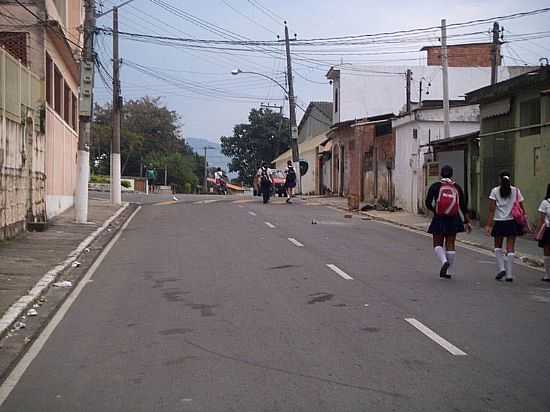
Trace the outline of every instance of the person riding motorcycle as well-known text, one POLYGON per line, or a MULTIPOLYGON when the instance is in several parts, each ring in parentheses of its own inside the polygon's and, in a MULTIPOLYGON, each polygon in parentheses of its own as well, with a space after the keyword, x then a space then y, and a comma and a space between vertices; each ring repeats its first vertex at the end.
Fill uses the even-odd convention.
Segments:
POLYGON ((215 183, 218 193, 226 194, 227 190, 226 183, 224 179, 224 174, 221 168, 219 166, 214 174, 215 179, 215 183))

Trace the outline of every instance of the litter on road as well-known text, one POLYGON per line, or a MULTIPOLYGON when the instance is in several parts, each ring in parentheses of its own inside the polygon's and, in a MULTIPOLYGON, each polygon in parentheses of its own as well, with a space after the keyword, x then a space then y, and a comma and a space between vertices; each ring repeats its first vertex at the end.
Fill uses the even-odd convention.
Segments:
POLYGON ((34 309, 30 309, 27 313, 27 316, 37 316, 38 314, 37 310, 33 308, 34 309))
POLYGON ((61 282, 56 282, 52 285, 55 287, 64 288, 68 288, 72 287, 72 282, 70 281, 59 281, 61 282))

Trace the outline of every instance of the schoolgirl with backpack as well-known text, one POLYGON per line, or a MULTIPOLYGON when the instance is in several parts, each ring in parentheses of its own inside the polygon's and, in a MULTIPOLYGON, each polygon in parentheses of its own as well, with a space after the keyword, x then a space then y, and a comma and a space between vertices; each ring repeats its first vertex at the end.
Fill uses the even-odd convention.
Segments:
POLYGON ((513 264, 515 256, 515 241, 517 236, 522 236, 528 228, 528 223, 527 218, 523 204, 524 199, 519 188, 511 185, 511 180, 509 172, 504 172, 500 174, 500 185, 493 188, 490 193, 489 198, 489 210, 486 229, 487 233, 494 238, 495 255, 497 266, 497 274, 495 279, 501 281, 504 277, 507 282, 513 282, 513 264), (503 244, 506 237, 506 248, 503 250, 503 244))
POLYGON ((453 173, 452 167, 446 165, 441 168, 441 180, 431 185, 428 191, 425 203, 428 210, 432 211, 434 215, 427 232, 432 234, 433 240, 434 251, 441 264, 440 271, 440 277, 447 279, 451 278, 454 271, 456 256, 456 250, 455 243, 457 234, 466 230, 471 231, 471 227, 469 221, 467 213, 467 202, 462 188, 452 179, 453 173))
POLYGON ((539 227, 536 233, 536 239, 538 242, 539 247, 543 248, 544 252, 544 262, 545 274, 541 281, 550 282, 550 182, 547 186, 546 196, 542 201, 538 209, 539 215, 539 227))

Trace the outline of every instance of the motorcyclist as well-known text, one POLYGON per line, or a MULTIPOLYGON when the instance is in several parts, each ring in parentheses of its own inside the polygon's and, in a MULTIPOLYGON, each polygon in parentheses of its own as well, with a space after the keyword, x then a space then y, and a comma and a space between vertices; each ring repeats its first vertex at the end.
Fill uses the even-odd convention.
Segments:
POLYGON ((217 187, 219 192, 225 192, 225 189, 226 183, 224 179, 224 174, 221 168, 219 167, 218 167, 214 174, 215 181, 216 187, 217 187))

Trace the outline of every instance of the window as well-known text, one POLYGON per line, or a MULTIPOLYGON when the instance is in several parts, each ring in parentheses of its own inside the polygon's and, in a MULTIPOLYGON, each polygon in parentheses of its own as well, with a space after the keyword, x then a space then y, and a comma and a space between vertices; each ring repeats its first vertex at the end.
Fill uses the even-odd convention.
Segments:
POLYGON ((27 32, 4 32, 0 32, 0 47, 3 47, 10 54, 17 59, 20 60, 23 65, 27 66, 27 32))
MULTIPOLYGON (((528 100, 520 103, 520 127, 532 125, 536 125, 541 123, 541 111, 540 98, 536 98, 534 99, 528 100)), ((519 131, 521 137, 540 134, 540 127, 534 127, 519 131)))
POLYGON ((52 106, 52 62, 51 58, 48 53, 47 55, 46 53, 46 66, 45 70, 46 82, 46 100, 49 105, 52 106))
POLYGON ((414 128, 412 130, 412 135, 413 139, 418 139, 418 129, 414 128))
POLYGON ((64 83, 64 104, 63 109, 64 107, 63 113, 64 113, 63 117, 66 123, 70 124, 70 118, 71 120, 70 114, 70 110, 72 105, 71 102, 71 98, 72 94, 70 89, 67 83, 65 81, 64 83))
POLYGON ((385 123, 379 123, 375 125, 375 136, 384 136, 392 133, 392 127, 391 122, 387 122, 385 123))
POLYGON ((72 100, 71 121, 72 119, 71 124, 72 128, 76 131, 77 130, 78 114, 77 110, 78 110, 77 102, 77 98, 73 93, 72 95, 72 100))
POLYGON ((62 109, 63 89, 63 80, 61 74, 54 64, 54 110, 62 117, 62 109))
POLYGON ((339 89, 337 88, 335 88, 334 97, 334 109, 335 113, 338 113, 339 107, 339 89))

